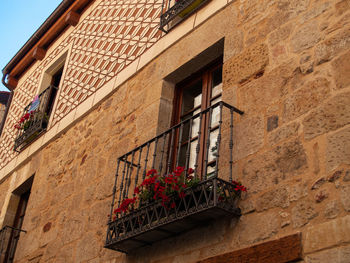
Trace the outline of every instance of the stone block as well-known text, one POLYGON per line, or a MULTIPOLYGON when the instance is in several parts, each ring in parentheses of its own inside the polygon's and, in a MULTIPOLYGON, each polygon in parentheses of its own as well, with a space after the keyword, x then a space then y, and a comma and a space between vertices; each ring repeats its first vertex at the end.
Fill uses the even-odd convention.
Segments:
POLYGON ((87 233, 85 236, 79 240, 79 243, 77 244, 76 251, 76 257, 77 261, 75 262, 83 262, 93 258, 97 256, 100 249, 102 245, 102 240, 98 240, 96 236, 91 232, 87 233))
POLYGON ((336 218, 340 212, 339 206, 337 200, 332 200, 328 202, 325 207, 324 214, 325 218, 330 219, 336 218))
POLYGON ((268 65, 269 61, 268 49, 266 45, 267 44, 259 43, 247 49, 240 54, 233 57, 224 64, 223 70, 224 86, 232 86, 238 83, 241 83, 258 74, 264 71, 265 67, 268 65))
POLYGON ((273 145, 279 143, 279 142, 289 138, 297 135, 299 130, 300 124, 296 122, 295 122, 282 126, 268 134, 268 141, 270 145, 273 145))
POLYGON ((293 141, 288 141, 265 152, 257 155, 242 164, 242 180, 252 194, 264 190, 296 175, 298 175, 305 171, 308 166, 305 151, 303 146, 299 140, 291 140, 293 141))
POLYGON ((289 189, 284 186, 267 192, 261 195, 257 198, 256 205, 256 209, 258 212, 277 207, 285 208, 289 206, 289 189))
POLYGON ((287 98, 284 105, 283 114, 284 121, 287 122, 294 119, 316 107, 317 106, 328 97, 330 92, 329 81, 324 78, 318 78, 307 83, 302 87, 297 90, 287 98))
POLYGON ((245 118, 234 127, 234 140, 235 144, 234 149, 234 159, 240 159, 245 157, 255 152, 260 149, 263 145, 264 141, 264 121, 262 117, 258 116, 253 116, 255 117, 245 118))
POLYGON ((274 115, 267 118, 267 131, 269 132, 277 128, 278 126, 278 116, 274 115))
POLYGON ((305 263, 348 263, 350 258, 350 246, 348 245, 346 246, 329 249, 308 255, 305 258, 305 263))
POLYGON ((340 196, 341 200, 343 206, 346 211, 350 212, 350 185, 343 185, 341 188, 340 192, 340 196))
POLYGON ((269 106, 279 101, 283 96, 287 94, 288 90, 288 86, 293 82, 291 81, 298 75, 297 64, 293 61, 287 61, 289 62, 282 65, 270 71, 265 73, 262 77, 251 81, 240 87, 238 90, 240 101, 240 105, 241 109, 247 112, 261 112, 264 108, 269 106))
POLYGON ((295 25, 294 23, 289 23, 278 28, 269 35, 268 40, 270 45, 273 46, 279 42, 288 38, 292 31, 295 25))
POLYGON ((302 198, 307 196, 308 194, 308 189, 307 182, 302 182, 300 183, 294 184, 289 187, 289 200, 292 201, 296 201, 302 198))
POLYGON ((350 69, 350 51, 347 52, 336 59, 332 62, 332 66, 335 80, 337 88, 339 88, 339 89, 348 87, 350 84, 350 73, 349 75, 350 69))
POLYGON ((274 213, 265 213, 257 215, 256 212, 252 214, 248 214, 241 217, 239 222, 236 227, 239 231, 238 235, 239 243, 242 245, 250 245, 269 238, 276 234, 280 226, 279 219, 278 215, 274 213))
POLYGON ((327 171, 331 171, 341 164, 350 164, 350 127, 341 130, 327 137, 326 154, 326 165, 327 171))
POLYGON ((318 3, 316 2, 309 11, 302 15, 301 22, 301 23, 305 23, 305 22, 310 20, 324 13, 329 10, 332 6, 331 6, 330 2, 318 3))
POLYGON ((321 35, 319 30, 319 26, 317 21, 313 21, 304 25, 296 31, 292 37, 291 38, 290 45, 291 49, 294 53, 298 53, 304 50, 314 46, 316 44, 321 40, 321 35))
POLYGON ((318 213, 315 208, 313 203, 312 202, 308 200, 309 201, 300 201, 292 210, 292 223, 294 228, 298 228, 303 226, 309 222, 312 219, 318 216, 318 213))
POLYGON ((350 92, 346 92, 348 93, 339 94, 330 99, 323 104, 319 107, 310 112, 303 120, 304 132, 304 136, 307 141, 317 136, 328 132, 334 130, 338 129, 350 123, 350 92))
POLYGON ((350 47, 350 31, 349 29, 345 29, 331 37, 322 42, 315 47, 315 64, 319 64, 323 63, 332 59, 338 54, 344 51, 347 51, 350 47))
POLYGON ((308 254, 312 252, 331 247, 345 243, 350 241, 350 215, 348 215, 343 217, 339 218, 323 223, 309 227, 306 232, 304 243, 304 253, 308 254))

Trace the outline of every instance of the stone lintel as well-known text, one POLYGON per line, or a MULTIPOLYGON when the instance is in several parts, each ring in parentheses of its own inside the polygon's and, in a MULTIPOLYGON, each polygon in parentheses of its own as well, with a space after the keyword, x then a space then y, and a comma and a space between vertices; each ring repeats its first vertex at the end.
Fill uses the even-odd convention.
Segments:
POLYGON ((302 254, 301 233, 297 233, 279 239, 255 245, 250 247, 227 253, 196 262, 199 263, 255 263, 276 263, 289 262, 302 259, 302 254))

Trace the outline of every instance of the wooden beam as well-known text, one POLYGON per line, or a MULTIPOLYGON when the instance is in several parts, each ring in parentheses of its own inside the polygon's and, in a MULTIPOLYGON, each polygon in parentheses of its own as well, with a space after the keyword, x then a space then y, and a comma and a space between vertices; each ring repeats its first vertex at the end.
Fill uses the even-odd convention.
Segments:
POLYGON ((18 84, 18 80, 10 75, 9 75, 7 79, 7 83, 9 87, 10 86, 13 90, 14 89, 16 88, 18 84))
POLYGON ((37 60, 41 60, 45 57, 46 53, 46 50, 40 47, 36 47, 33 52, 32 55, 33 58, 37 60))
POLYGON ((73 11, 69 11, 71 12, 67 13, 65 20, 66 23, 74 27, 78 24, 80 17, 81 16, 77 13, 73 11))
POLYGON ((275 240, 256 245, 250 247, 227 253, 209 258, 198 262, 199 263, 284 263, 302 259, 302 255, 301 232, 293 235, 288 236, 275 240))

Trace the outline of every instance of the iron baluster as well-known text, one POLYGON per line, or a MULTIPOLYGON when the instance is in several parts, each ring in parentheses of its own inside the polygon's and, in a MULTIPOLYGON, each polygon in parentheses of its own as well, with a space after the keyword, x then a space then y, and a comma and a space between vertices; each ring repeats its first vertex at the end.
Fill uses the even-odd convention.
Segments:
POLYGON ((146 176, 146 172, 147 168, 148 157, 150 146, 150 142, 148 142, 147 145, 147 150, 145 158, 145 162, 143 174, 143 180, 144 180, 146 176))
POLYGON ((216 143, 216 153, 215 160, 216 164, 215 169, 215 177, 219 176, 218 175, 220 154, 221 134, 222 128, 222 117, 223 105, 220 101, 220 110, 219 115, 220 113, 219 120, 219 130, 216 143))
POLYGON ((199 162, 198 164, 199 159, 200 147, 200 143, 202 139, 201 136, 201 128, 203 116, 203 115, 202 111, 200 114, 200 118, 198 132, 198 140, 196 148, 196 155, 194 169, 195 178, 197 179, 198 177, 198 170, 199 162))
POLYGON ((130 176, 129 174, 127 185, 128 185, 127 188, 126 197, 130 196, 129 195, 129 190, 131 183, 131 179, 133 168, 134 163, 134 159, 135 151, 133 151, 132 154, 131 159, 131 163, 129 164, 130 174, 129 172, 130 176))
POLYGON ((118 159, 117 163, 117 167, 116 171, 114 184, 113 189, 112 200, 108 223, 110 223, 112 221, 112 217, 115 203, 115 199, 117 184, 118 174, 120 162, 120 159, 118 159))
POLYGON ((206 148, 203 150, 205 151, 204 156, 205 156, 204 163, 204 178, 206 181, 207 177, 207 170, 208 162, 209 152, 210 142, 211 126, 211 122, 213 107, 211 107, 209 111, 208 126, 207 133, 206 144, 206 148))
POLYGON ((170 136, 171 134, 171 139, 170 152, 168 160, 168 164, 166 174, 167 172, 167 174, 171 172, 171 168, 173 156, 174 147, 175 139, 175 129, 174 127, 171 131, 170 136))
MULTIPOLYGON (((137 166, 137 170, 135 178, 135 186, 139 185, 138 184, 138 182, 139 172, 141 167, 140 162, 141 164, 142 149, 144 148, 140 147, 139 154, 138 162, 137 166)), ((135 193, 134 194, 135 196, 135 193)))
POLYGON ((167 133, 164 133, 163 138, 163 144, 161 152, 161 158, 159 168, 159 173, 162 174, 163 162, 164 155, 165 149, 165 145, 166 141, 167 133))
POLYGON ((158 136, 155 140, 155 144, 154 148, 155 146, 153 156, 152 166, 152 169, 156 168, 155 167, 156 154, 158 143, 158 136))
POLYGON ((177 150, 176 167, 179 166, 180 153, 181 151, 182 135, 183 131, 184 123, 182 122, 179 129, 180 130, 179 133, 178 143, 177 150))
POLYGON ((119 208, 122 198, 122 194, 123 190, 124 180, 126 165, 126 161, 127 155, 126 155, 122 158, 124 158, 124 165, 123 169, 121 182, 120 189, 120 193, 118 202, 118 206, 119 208))
POLYGON ((190 119, 190 124, 188 137, 186 153, 186 157, 185 168, 186 173, 188 173, 189 166, 190 152, 191 145, 192 133, 193 118, 190 119))
POLYGON ((230 112, 230 139, 229 143, 230 155, 230 159, 229 164, 230 162, 230 168, 229 181, 232 182, 233 178, 233 110, 231 107, 230 112))

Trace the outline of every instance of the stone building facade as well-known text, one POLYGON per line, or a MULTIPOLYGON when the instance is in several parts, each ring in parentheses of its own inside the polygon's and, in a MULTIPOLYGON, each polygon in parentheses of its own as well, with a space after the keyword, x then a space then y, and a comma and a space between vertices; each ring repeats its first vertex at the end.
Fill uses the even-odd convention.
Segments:
MULTIPOLYGON (((162 0, 94 0, 77 0, 62 2, 60 15, 52 18, 52 24, 9 70, 9 83, 14 95, 0 140, 0 226, 13 226, 22 196, 28 192, 21 228, 27 232, 20 234, 14 262, 220 262, 230 259, 234 262, 350 262, 350 8, 350 2, 346 0, 263 0, 210 0, 166 33, 159 30, 162 0), (179 84, 207 69, 214 62, 221 67, 220 76, 221 100, 245 112, 233 116, 233 178, 243 183, 248 189, 239 202, 242 215, 212 220, 184 233, 133 251, 127 254, 104 248, 112 198, 117 158, 147 142, 173 125, 179 84), (23 114, 25 108, 58 77, 57 90, 43 131, 15 149, 19 132, 14 127, 23 114)), ((230 122, 224 119, 220 159, 226 162, 229 142, 223 138, 230 122)), ((226 178, 227 167, 220 167, 219 174, 226 178)))
POLYGON ((9 92, 1 91, 0 92, 0 123, 2 122, 3 118, 3 117, 5 114, 5 113, 7 102, 9 98, 10 93, 9 92))

